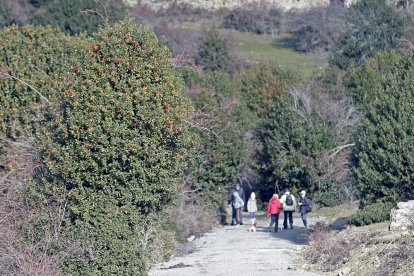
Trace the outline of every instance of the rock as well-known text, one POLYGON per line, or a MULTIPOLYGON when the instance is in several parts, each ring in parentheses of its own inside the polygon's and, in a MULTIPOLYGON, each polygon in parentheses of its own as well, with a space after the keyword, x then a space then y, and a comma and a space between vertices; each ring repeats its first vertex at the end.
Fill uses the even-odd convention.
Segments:
POLYGON ((352 269, 348 267, 346 267, 342 269, 337 275, 338 276, 343 276, 348 275, 350 274, 352 269))
POLYGON ((398 202, 397 207, 391 210, 390 225, 389 227, 390 231, 405 231, 414 228, 414 200, 409 200, 411 201, 403 202, 398 202))
POLYGON ((193 235, 188 238, 187 239, 188 242, 191 242, 195 240, 195 236, 193 235))

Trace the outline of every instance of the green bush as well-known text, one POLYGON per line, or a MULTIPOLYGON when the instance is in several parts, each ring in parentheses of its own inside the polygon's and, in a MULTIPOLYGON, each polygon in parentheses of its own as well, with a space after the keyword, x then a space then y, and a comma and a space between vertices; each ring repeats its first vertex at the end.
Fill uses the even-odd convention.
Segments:
POLYGON ((3 0, 0 4, 0 27, 7 26, 13 24, 21 25, 31 23, 29 24, 41 25, 45 26, 50 25, 72 35, 84 32, 91 33, 98 31, 99 27, 125 18, 126 14, 126 7, 122 0, 113 0, 109 1, 105 0, 17 0, 3 0))
POLYGON ((79 51, 80 56, 72 62, 71 77, 60 83, 60 103, 50 106, 47 116, 48 122, 46 130, 37 134, 44 167, 43 173, 38 175, 35 188, 47 198, 50 190, 61 196, 55 200, 67 200, 68 215, 63 230, 68 237, 79 242, 84 251, 73 254, 66 261, 65 272, 74 275, 111 274, 140 275, 146 272, 152 257, 150 247, 154 229, 151 217, 164 211, 175 199, 180 186, 180 176, 187 165, 193 140, 184 121, 189 117, 190 104, 184 94, 182 80, 175 74, 169 51, 160 44, 154 33, 129 21, 125 21, 100 31, 88 41, 88 45, 79 51))
POLYGON ((49 27, 45 28, 28 25, 23 27, 14 26, 3 28, 0 33, 0 51, 2 55, 0 59, 0 88, 2 92, 0 96, 0 137, 7 137, 15 139, 24 133, 31 135, 34 127, 38 124, 42 116, 42 110, 50 104, 54 103, 60 95, 59 82, 63 81, 65 73, 69 71, 71 60, 85 44, 82 37, 71 37, 49 27))
POLYGON ((233 61, 230 55, 229 48, 225 40, 221 38, 217 30, 213 29, 214 30, 209 31, 207 35, 204 39, 200 44, 198 48, 198 53, 196 59, 196 64, 200 66, 205 70, 210 71, 224 71, 229 72, 233 70, 233 61))
POLYGON ((383 77, 393 69, 404 56, 395 52, 380 52, 373 57, 368 59, 359 67, 353 67, 348 69, 343 79, 343 83, 346 88, 346 93, 352 100, 354 104, 362 110, 365 110, 368 105, 372 104, 375 100, 376 95, 375 91, 381 89, 381 84, 383 77))
POLYGON ((396 50, 399 46, 401 37, 403 33, 405 23, 402 17, 390 6, 385 3, 385 0, 363 0, 357 2, 350 7, 345 20, 345 27, 341 36, 339 36, 335 43, 330 60, 330 63, 342 69, 346 69, 352 65, 360 65, 364 60, 373 56, 378 52, 383 51, 396 50))
POLYGON ((274 35, 279 33, 280 30, 282 13, 280 10, 274 7, 269 7, 254 3, 249 5, 234 9, 229 14, 225 16, 222 25, 224 28, 233 29, 243 32, 249 32, 257 34, 270 34, 274 35))
POLYGON ((198 73, 192 70, 184 70, 183 74, 194 106, 200 113, 194 124, 194 131, 198 132, 197 154, 194 161, 194 167, 189 168, 189 172, 193 177, 193 185, 192 189, 199 189, 206 204, 213 210, 217 210, 227 195, 227 190, 234 185, 246 161, 248 153, 247 148, 248 148, 245 134, 245 127, 242 120, 243 108, 239 101, 237 93, 237 86, 226 73, 220 72, 210 72, 198 73))
MULTIPOLYGON (((276 192, 281 193, 285 188, 296 189, 317 190, 314 175, 319 173, 319 158, 323 150, 334 147, 334 140, 327 126, 319 115, 313 112, 305 117, 300 115, 292 110, 293 98, 289 95, 281 95, 274 103, 272 108, 263 123, 258 126, 255 135, 258 144, 255 159, 261 185, 260 189, 263 199, 270 198, 272 194, 276 192)), ((299 105, 303 103, 296 103, 299 105)))
POLYGON ((390 219, 390 214, 392 207, 393 209, 393 204, 389 202, 378 202, 367 206, 360 210, 355 214, 350 217, 349 222, 354 225, 358 226, 362 226, 385 221, 390 219))
MULTIPOLYGON (((367 114, 358 129, 354 148, 355 164, 353 169, 357 187, 361 194, 363 200, 367 205, 379 200, 393 202, 409 199, 412 191, 414 178, 414 142, 414 108, 414 84, 412 80, 414 76, 414 54, 412 53, 403 57, 397 65, 389 69, 389 73, 379 80, 379 85, 374 85, 370 93, 374 93, 369 97, 374 101, 367 108, 367 114)), ((368 78, 365 82, 377 81, 376 76, 373 81, 368 78)))

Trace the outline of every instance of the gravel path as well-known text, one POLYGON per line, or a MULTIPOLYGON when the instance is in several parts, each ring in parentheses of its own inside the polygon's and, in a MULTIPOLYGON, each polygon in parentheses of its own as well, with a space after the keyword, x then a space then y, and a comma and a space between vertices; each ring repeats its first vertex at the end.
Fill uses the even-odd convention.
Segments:
MULTIPOLYGON (((235 226, 227 226, 215 228, 212 232, 194 241, 196 244, 196 251, 186 256, 174 258, 168 262, 156 265, 150 272, 149 275, 154 276, 164 276, 168 275, 175 276, 214 275, 281 275, 286 276, 291 275, 312 276, 321 275, 311 272, 307 272, 300 269, 300 265, 295 264, 296 255, 307 241, 307 236, 300 219, 296 217, 294 220, 294 229, 281 230, 277 233, 273 232, 267 227, 270 221, 263 217, 258 219, 258 227, 257 232, 248 232, 249 225, 235 226)), ((283 222, 283 214, 279 222, 279 227, 283 222)), ((249 221, 245 216, 244 223, 249 221)), ((296 212, 295 216, 299 216, 296 212)))

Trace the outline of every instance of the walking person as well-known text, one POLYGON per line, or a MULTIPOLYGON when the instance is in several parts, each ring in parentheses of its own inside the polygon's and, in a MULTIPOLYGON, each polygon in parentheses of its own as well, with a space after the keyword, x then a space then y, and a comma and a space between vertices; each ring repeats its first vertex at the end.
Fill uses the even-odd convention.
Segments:
POLYGON ((297 204, 296 201, 295 196, 291 195, 289 190, 286 190, 285 194, 281 197, 280 202, 281 202, 283 206, 284 218, 283 228, 286 229, 288 228, 288 220, 289 222, 290 228, 293 229, 293 213, 296 209, 297 204))
POLYGON ((236 190, 234 189, 236 188, 232 188, 229 190, 228 197, 228 203, 231 207, 231 212, 232 216, 231 221, 231 225, 236 225, 236 212, 234 208, 234 199, 233 195, 236 190))
POLYGON ((239 195, 237 191, 234 191, 233 196, 233 207, 235 214, 234 213, 235 219, 235 224, 233 225, 242 225, 241 219, 242 217, 241 209, 242 209, 244 205, 244 201, 242 199, 239 195))
POLYGON ((299 205, 301 217, 305 228, 308 228, 307 221, 307 214, 311 205, 311 204, 310 200, 306 197, 306 191, 304 190, 303 189, 300 193, 300 197, 299 205))
POLYGON ((271 221, 269 226, 270 228, 273 227, 273 223, 275 226, 275 232, 278 232, 278 225, 279 215, 282 208, 283 208, 281 202, 280 204, 279 198, 277 194, 274 194, 270 200, 268 204, 267 214, 267 218, 271 217, 271 221))
POLYGON ((247 209, 249 213, 249 216, 251 224, 250 230, 254 232, 256 231, 256 218, 257 206, 256 197, 254 192, 252 192, 248 201, 247 205, 247 209))
MULTIPOLYGON (((243 202, 247 202, 246 201, 246 199, 244 190, 240 185, 238 182, 235 187, 236 191, 238 192, 239 196, 243 202)), ((243 225, 243 217, 242 213, 244 209, 244 203, 243 204, 243 205, 240 209, 240 225, 243 225)))

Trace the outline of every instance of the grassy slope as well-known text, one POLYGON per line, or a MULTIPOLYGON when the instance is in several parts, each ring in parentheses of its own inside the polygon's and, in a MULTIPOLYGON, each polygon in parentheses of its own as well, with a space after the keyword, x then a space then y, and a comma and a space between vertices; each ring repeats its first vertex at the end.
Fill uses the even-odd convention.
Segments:
POLYGON ((326 66, 326 61, 314 55, 300 53, 295 51, 290 45, 285 43, 287 37, 281 36, 275 37, 268 35, 258 35, 247 33, 243 33, 235 31, 225 31, 234 37, 236 52, 242 57, 253 63, 258 62, 273 62, 284 68, 297 72, 305 77, 309 77, 311 73, 326 66))
MULTIPOLYGON (((232 30, 224 29, 219 29, 223 36, 233 38, 236 53, 251 63, 266 63, 271 62, 277 64, 283 68, 297 72, 305 78, 309 77, 312 73, 326 66, 327 64, 326 60, 313 54, 306 54, 295 51, 289 42, 289 38, 286 35, 282 36, 260 35, 232 30)), ((219 25, 214 21, 206 20, 202 20, 197 22, 183 22, 177 26, 193 30, 200 29, 208 29, 214 26, 218 29, 219 25)))

